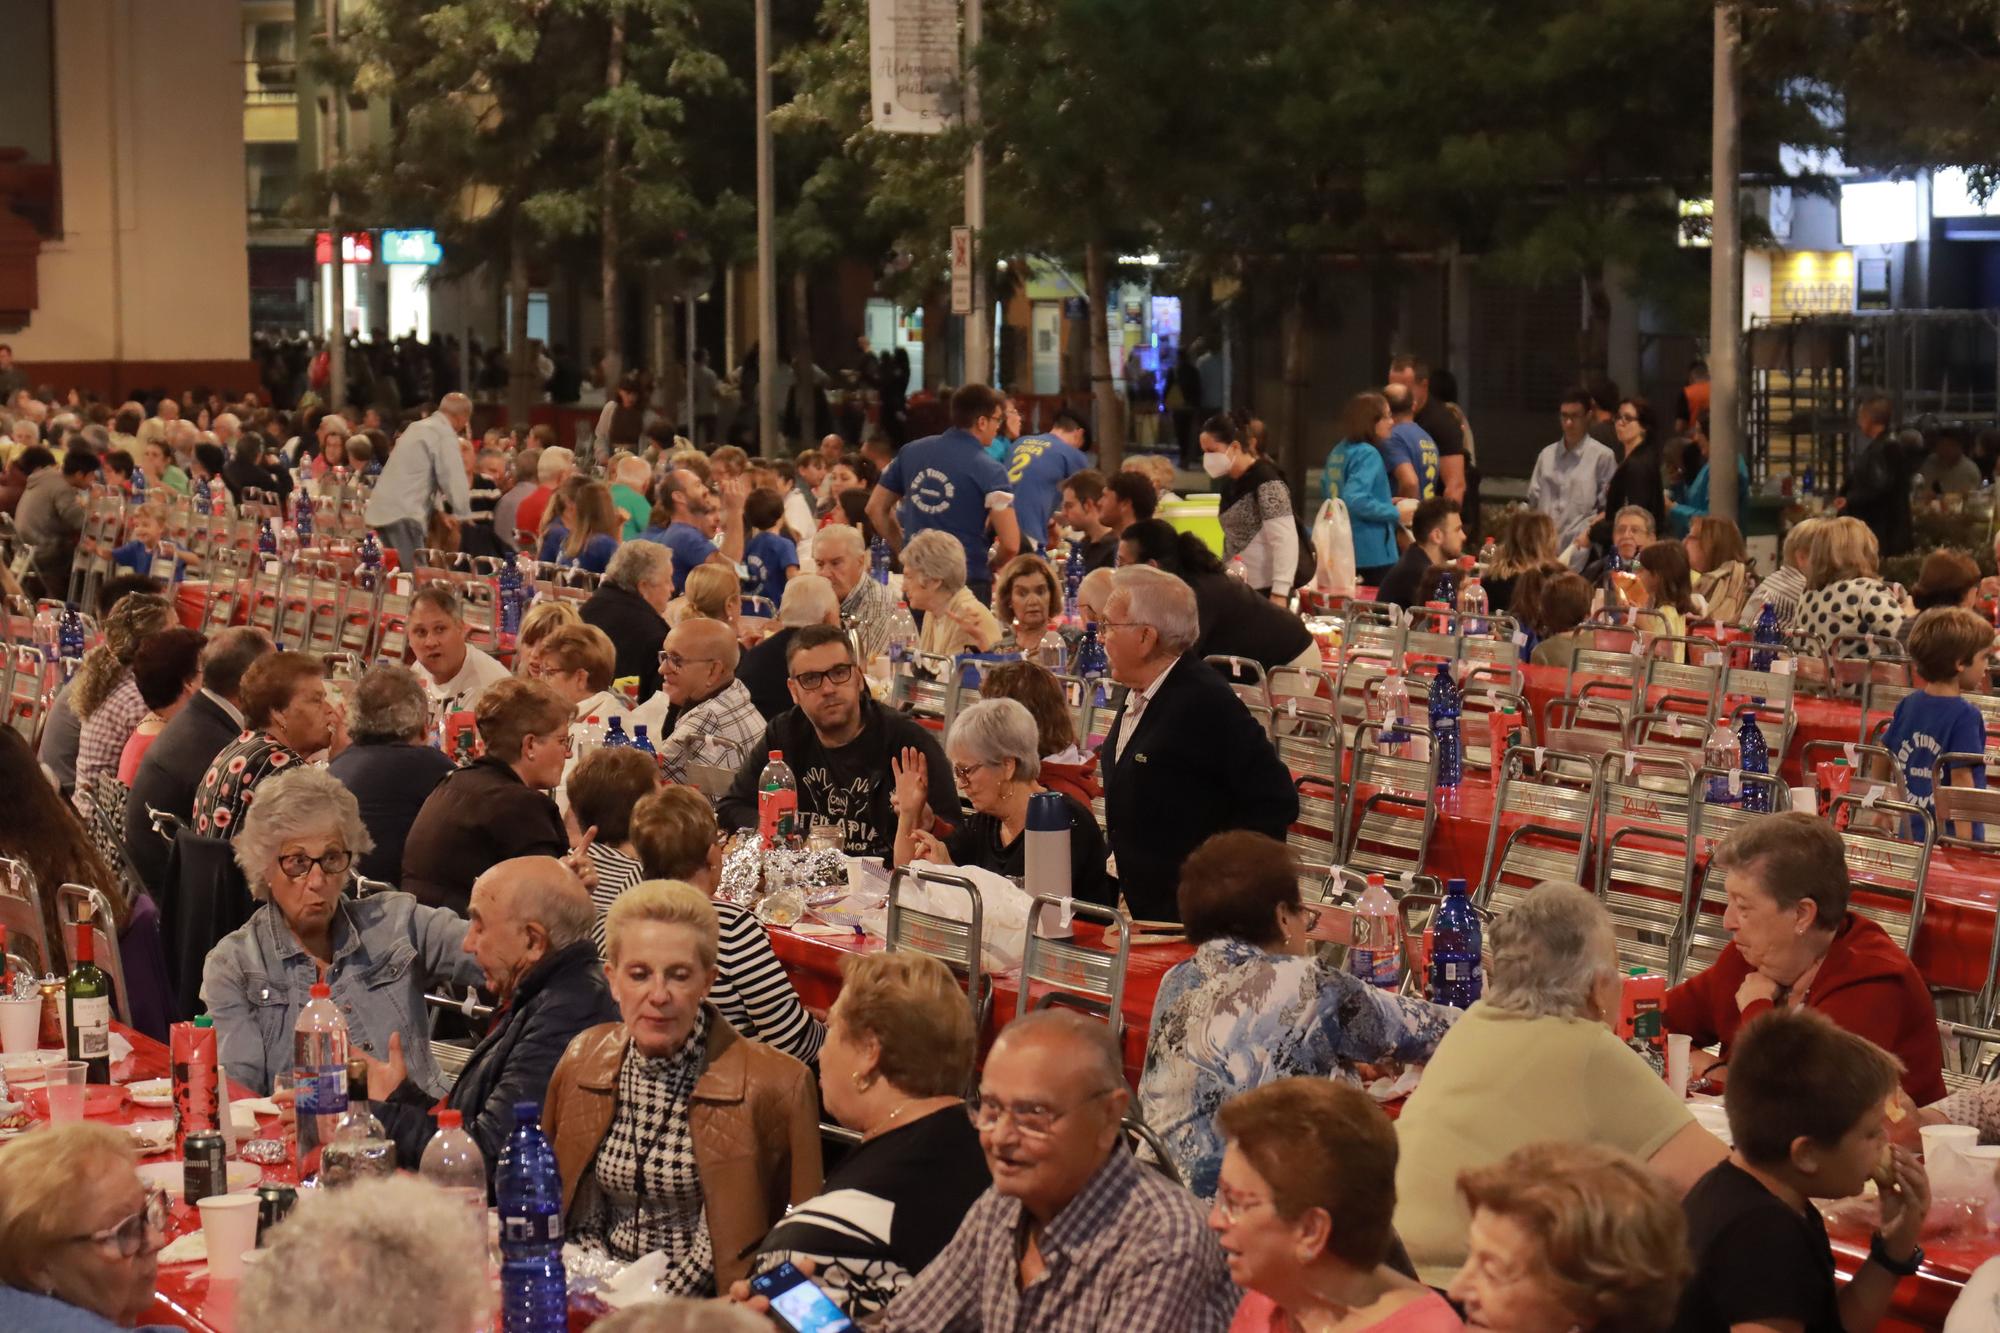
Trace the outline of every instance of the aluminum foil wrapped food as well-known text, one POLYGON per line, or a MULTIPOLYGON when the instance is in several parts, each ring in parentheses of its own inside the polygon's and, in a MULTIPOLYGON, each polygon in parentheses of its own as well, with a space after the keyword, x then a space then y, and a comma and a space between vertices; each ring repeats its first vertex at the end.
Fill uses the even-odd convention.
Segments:
POLYGON ((725 844, 722 871, 715 895, 718 899, 746 907, 754 907, 763 894, 764 856, 758 834, 753 830, 745 830, 732 835, 725 844))

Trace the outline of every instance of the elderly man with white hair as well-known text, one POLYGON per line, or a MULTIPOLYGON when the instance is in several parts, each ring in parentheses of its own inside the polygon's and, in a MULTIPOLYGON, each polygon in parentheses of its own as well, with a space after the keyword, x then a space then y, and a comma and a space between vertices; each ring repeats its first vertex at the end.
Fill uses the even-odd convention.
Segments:
POLYGON ((768 721, 791 707, 785 662, 787 646, 798 628, 809 625, 841 626, 840 600, 829 580, 821 575, 800 574, 788 581, 776 621, 777 628, 740 655, 735 676, 748 688, 754 707, 768 721))
POLYGON ((835 524, 821 529, 813 538, 812 549, 819 573, 828 580, 840 601, 841 620, 857 635, 864 663, 878 657, 886 648, 890 620, 895 608, 886 587, 871 576, 868 548, 860 529, 844 524, 835 524))
POLYGON ((1251 829, 1282 841, 1300 809, 1291 774, 1277 755, 1268 736, 1218 672, 1190 653, 1200 634, 1194 593, 1182 580, 1146 565, 1118 568, 1100 629, 1112 678, 1129 689, 1103 746, 1107 829, 1121 890, 1135 918, 1177 921, 1180 864, 1211 835, 1231 829, 1251 829))
MULTIPOLYGON (((564 481, 576 471, 574 451, 560 446, 551 446, 539 450, 534 466, 533 478, 536 484, 532 492, 516 501, 511 520, 501 523, 507 517, 505 500, 496 510, 496 528, 506 540, 512 541, 516 531, 539 532, 547 506, 564 481)), ((525 462, 517 460, 518 464, 525 474, 525 462)))
POLYGON ((607 566, 602 584, 581 609, 582 622, 599 627, 611 640, 616 654, 614 677, 638 677, 640 698, 648 698, 660 689, 659 656, 669 629, 663 614, 674 596, 672 555, 666 548, 650 541, 621 543, 607 566))
POLYGON ((415 569, 417 548, 424 545, 431 515, 442 512, 451 527, 472 517, 468 479, 459 446, 470 425, 473 405, 463 393, 447 393, 436 412, 409 427, 397 441, 367 502, 363 517, 384 544, 397 552, 403 570, 415 569))
POLYGON ((639 537, 649 523, 652 507, 644 492, 652 477, 652 467, 642 457, 621 451, 613 460, 609 480, 614 505, 624 517, 620 540, 630 541, 639 537))
POLYGON ((766 725, 746 686, 735 677, 741 651, 729 624, 704 618, 689 618, 669 632, 658 658, 663 687, 629 716, 630 726, 646 726, 654 744, 661 773, 673 782, 687 782, 690 765, 736 768, 759 744, 766 725))

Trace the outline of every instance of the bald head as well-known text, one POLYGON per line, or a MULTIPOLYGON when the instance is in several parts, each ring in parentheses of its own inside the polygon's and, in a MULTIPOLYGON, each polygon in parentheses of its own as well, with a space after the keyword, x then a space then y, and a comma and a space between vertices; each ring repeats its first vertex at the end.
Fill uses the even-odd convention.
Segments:
POLYGON ((1116 1040, 1107 1023, 1072 1009, 1052 1007, 1030 1012, 1004 1026, 994 1043, 993 1054, 998 1055, 1003 1047, 1018 1054, 1033 1048, 1048 1058, 1044 1067, 1061 1070, 1065 1087, 1056 1091, 1080 1095, 1124 1086, 1123 1059, 1116 1040))
POLYGON ((462 946, 479 962, 490 988, 504 1001, 510 998, 527 972, 548 955, 590 938, 597 913, 585 885, 557 859, 547 856, 519 857, 501 862, 480 876, 473 887, 467 910, 472 922, 462 946))
POLYGON ((824 455, 830 452, 833 456, 838 456, 844 451, 845 445, 844 437, 836 433, 825 435, 820 443, 820 451, 824 455))

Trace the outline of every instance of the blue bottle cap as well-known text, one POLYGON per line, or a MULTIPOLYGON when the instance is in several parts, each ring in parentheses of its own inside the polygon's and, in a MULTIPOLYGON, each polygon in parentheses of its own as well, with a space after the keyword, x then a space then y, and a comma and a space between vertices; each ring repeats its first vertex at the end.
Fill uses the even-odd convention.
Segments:
POLYGON ((1027 808, 1025 830, 1031 832, 1067 832, 1072 828, 1064 796, 1058 792, 1044 791, 1030 797, 1027 808))
POLYGON ((1467 881, 1461 877, 1453 877, 1447 880, 1447 894, 1465 893, 1467 889, 1467 881))
POLYGON ((532 1123, 538 1123, 541 1107, 536 1101, 516 1101, 513 1108, 517 1125, 532 1123))

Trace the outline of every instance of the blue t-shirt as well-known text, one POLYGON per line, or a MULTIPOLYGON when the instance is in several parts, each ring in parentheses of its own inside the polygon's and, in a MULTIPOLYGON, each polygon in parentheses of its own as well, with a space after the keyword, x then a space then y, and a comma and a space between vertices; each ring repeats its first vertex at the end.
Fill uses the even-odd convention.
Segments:
MULTIPOLYGON (((1985 729, 1982 715, 1974 705, 1960 696, 1935 696, 1920 690, 1905 697, 1896 708, 1882 743, 1896 759, 1913 803, 1928 811, 1933 811, 1938 759, 1945 754, 1961 753, 1982 754, 1985 749, 1985 729)), ((1985 787, 1983 769, 1973 768, 1974 785, 1985 787)), ((1912 827, 1907 834, 1915 838, 1921 831, 1912 827)))
MULTIPOLYGON (((137 575, 150 576, 156 559, 155 553, 140 541, 134 540, 113 548, 112 556, 114 566, 129 568, 137 575)), ((180 582, 185 573, 185 563, 176 558, 171 581, 180 582)))
POLYGON ((669 548, 673 555, 673 587, 677 595, 683 592, 688 573, 706 562, 718 548, 713 542, 692 525, 682 522, 674 522, 664 529, 650 528, 641 535, 641 539, 655 542, 669 548))
POLYGON ((1013 506, 1019 522, 1024 549, 1041 550, 1046 546, 1048 524, 1060 505, 1062 485, 1066 479, 1090 465, 1082 452, 1051 435, 1034 435, 1017 440, 1007 462, 1007 477, 1014 494, 1013 506))
POLYGON ((879 481, 884 488, 909 502, 912 521, 906 525, 906 538, 927 530, 942 530, 959 539, 966 552, 968 583, 985 583, 990 577, 986 531, 989 494, 1012 494, 1005 469, 985 453, 985 448, 969 431, 955 427, 939 435, 908 443, 897 453, 879 481))
POLYGON ((1439 471, 1439 453, 1436 443, 1424 429, 1412 421, 1395 425, 1383 450, 1393 490, 1395 471, 1400 464, 1408 463, 1414 470, 1418 480, 1418 500, 1434 498, 1442 493, 1439 471))
POLYGON ((567 539, 569 530, 564 524, 556 523, 550 525, 544 532, 537 555, 539 560, 544 563, 556 563, 561 553, 561 547, 567 539))
POLYGON ((773 531, 762 531, 751 538, 745 548, 744 563, 748 570, 754 594, 768 598, 774 605, 781 602, 788 577, 787 569, 796 567, 799 562, 796 542, 773 531))
POLYGON ((559 564, 564 567, 579 568, 598 574, 603 574, 618 545, 618 539, 607 535, 599 534, 589 538, 581 552, 575 557, 565 556, 558 550, 559 564))

